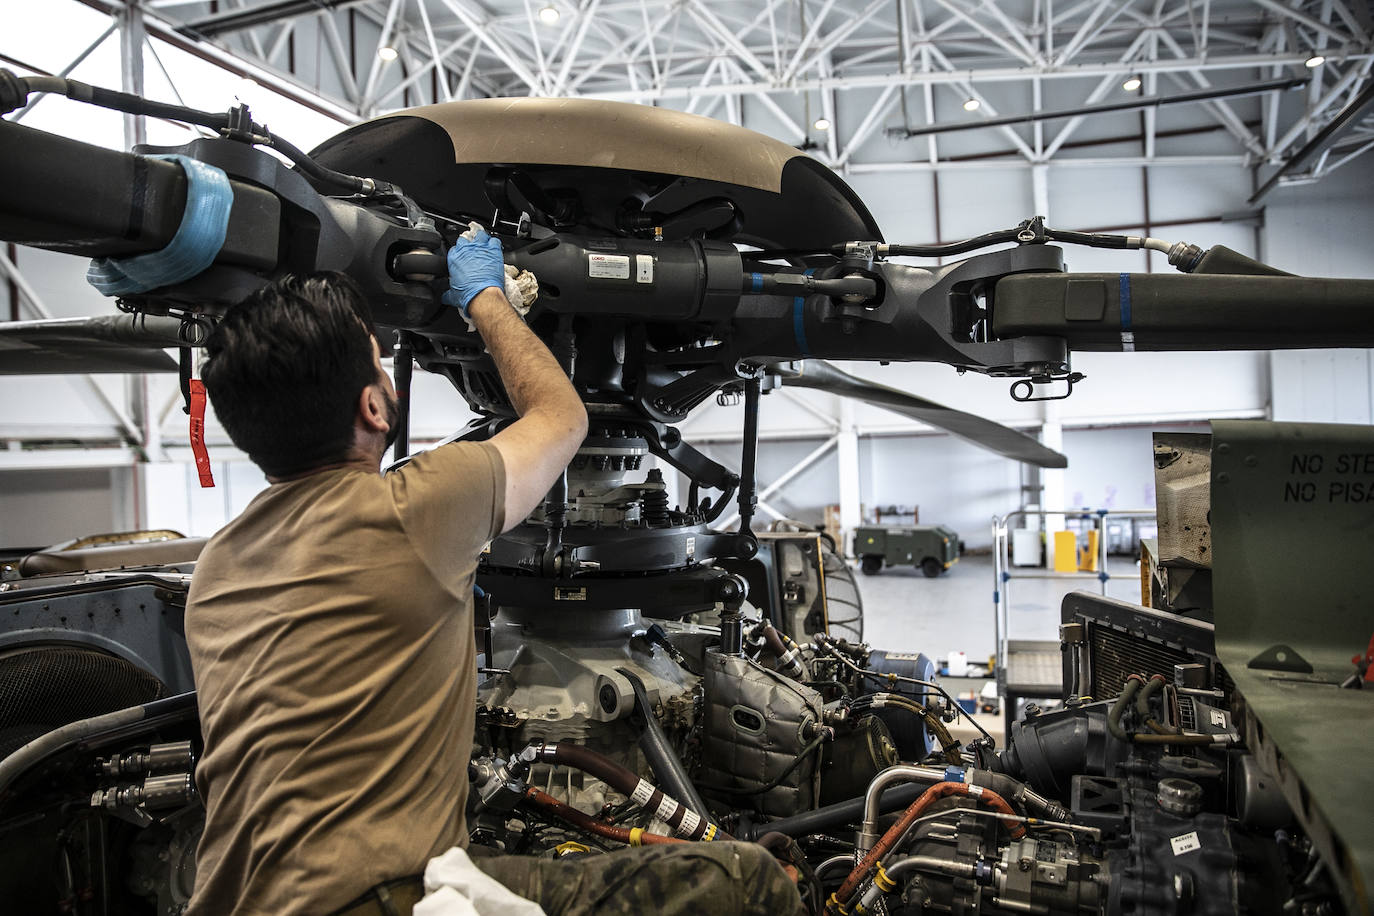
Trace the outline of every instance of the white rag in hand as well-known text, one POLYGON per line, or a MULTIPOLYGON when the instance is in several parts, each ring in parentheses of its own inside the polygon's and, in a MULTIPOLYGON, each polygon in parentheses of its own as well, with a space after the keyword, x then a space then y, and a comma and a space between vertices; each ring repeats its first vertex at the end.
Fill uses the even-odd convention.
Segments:
MULTIPOLYGON (((518 270, 512 265, 506 263, 505 268, 505 284, 504 289, 506 297, 514 309, 523 317, 528 313, 530 307, 538 296, 538 281, 529 270, 518 270)), ((478 231, 485 231, 478 222, 470 222, 468 229, 461 234, 462 239, 474 240, 478 231)), ((468 328, 472 329, 471 321, 468 328)))
POLYGON ((517 895, 476 867, 463 849, 454 846, 440 856, 430 860, 425 869, 424 882, 427 894, 413 909, 414 916, 546 916, 539 904, 517 895))

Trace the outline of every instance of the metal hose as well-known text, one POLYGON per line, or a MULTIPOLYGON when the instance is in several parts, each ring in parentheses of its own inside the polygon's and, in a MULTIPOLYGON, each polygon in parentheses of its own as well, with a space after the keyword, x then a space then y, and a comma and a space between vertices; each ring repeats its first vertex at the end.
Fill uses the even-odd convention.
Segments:
POLYGON ((934 783, 939 783, 946 779, 947 771, 933 767, 906 765, 899 765, 882 770, 870 784, 865 795, 863 821, 856 843, 859 852, 867 852, 878 839, 877 824, 881 796, 885 789, 897 783, 916 781, 934 783))
MULTIPOLYGON (((1210 735, 1196 734, 1152 733, 1136 734, 1126 732, 1121 723, 1125 711, 1140 692, 1142 687, 1147 687, 1147 693, 1141 695, 1142 700, 1148 701, 1149 690, 1144 677, 1138 674, 1131 674, 1108 715, 1107 725, 1114 737, 1124 742, 1132 743, 1190 746, 1211 745, 1221 743, 1210 735)), ((1163 676, 1156 675, 1158 686, 1152 689, 1156 691, 1163 686, 1163 676)), ((1146 704, 1145 713, 1147 726, 1153 721, 1146 704)), ((1156 729, 1162 727, 1155 722, 1156 729)))
MULTIPOLYGON (((939 782, 929 788, 914 802, 867 852, 828 903, 828 908, 838 911, 859 886, 869 872, 898 842, 927 808, 940 798, 952 796, 969 796, 1000 813, 1015 817, 1015 813, 1007 801, 994 791, 955 782, 939 782)), ((1018 839, 1027 833, 1024 824, 1014 820, 1008 829, 1013 839, 1018 839)))

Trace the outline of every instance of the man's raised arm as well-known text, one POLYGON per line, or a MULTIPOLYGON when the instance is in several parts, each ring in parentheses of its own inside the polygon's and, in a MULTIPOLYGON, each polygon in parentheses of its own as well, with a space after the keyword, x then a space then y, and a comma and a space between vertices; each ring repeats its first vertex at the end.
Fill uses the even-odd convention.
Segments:
POLYGON ((486 345, 519 419, 490 440, 504 458, 506 483, 504 531, 520 523, 537 506, 583 442, 587 429, 587 411, 557 360, 509 304, 504 293, 504 267, 499 241, 481 232, 472 242, 461 238, 448 254, 451 290, 443 296, 446 302, 458 306, 476 327, 486 345))

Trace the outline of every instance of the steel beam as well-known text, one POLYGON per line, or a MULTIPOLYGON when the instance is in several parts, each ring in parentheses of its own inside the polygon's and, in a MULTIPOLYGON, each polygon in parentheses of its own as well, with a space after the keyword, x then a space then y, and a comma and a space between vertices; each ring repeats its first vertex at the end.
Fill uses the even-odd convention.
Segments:
POLYGON ((1374 107, 1374 81, 1372 81, 1352 103, 1348 105, 1291 158, 1272 175, 1247 201, 1252 205, 1259 203, 1287 176, 1298 171, 1316 156, 1329 150, 1332 146, 1356 127, 1361 119, 1374 107))
POLYGON ((365 0, 280 0, 280 2, 268 3, 249 8, 218 13, 193 21, 181 27, 183 31, 209 38, 273 23, 326 10, 337 9, 359 4, 365 0))

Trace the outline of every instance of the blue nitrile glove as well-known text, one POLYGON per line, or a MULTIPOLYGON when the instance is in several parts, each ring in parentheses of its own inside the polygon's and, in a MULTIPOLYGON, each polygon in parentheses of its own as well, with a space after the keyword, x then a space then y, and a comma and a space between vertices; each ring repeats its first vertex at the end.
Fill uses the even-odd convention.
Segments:
POLYGON ((461 237, 448 252, 447 262, 451 287, 440 297, 443 303, 458 308, 467 319, 469 303, 483 290, 491 286, 504 292, 505 277, 501 242, 480 229, 472 241, 461 237))

